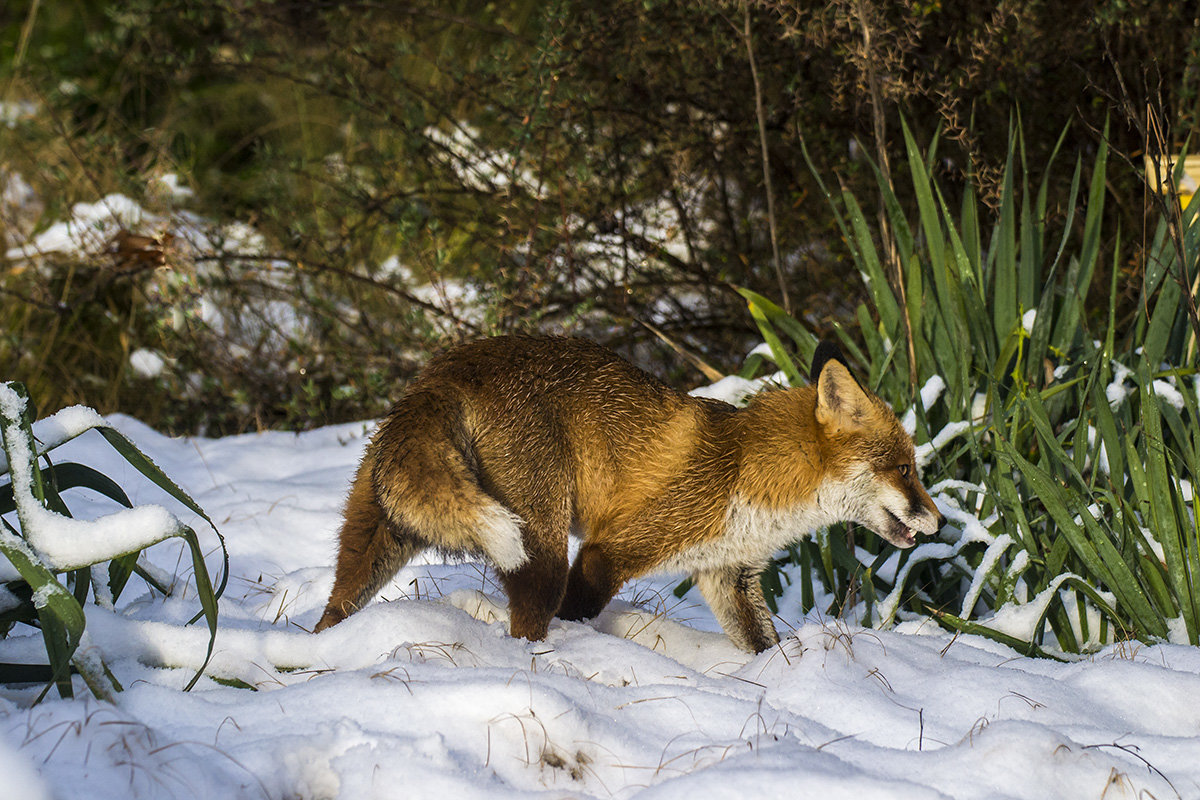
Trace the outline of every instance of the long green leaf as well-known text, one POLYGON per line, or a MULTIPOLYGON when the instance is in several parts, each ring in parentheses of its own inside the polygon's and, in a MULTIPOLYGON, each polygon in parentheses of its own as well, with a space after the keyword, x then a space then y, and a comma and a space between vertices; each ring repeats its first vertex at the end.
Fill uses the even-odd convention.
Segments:
POLYGON ((127 508, 132 507, 132 503, 122 488, 112 479, 95 469, 86 465, 72 462, 61 462, 54 465, 52 471, 54 484, 60 493, 73 488, 85 488, 96 492, 127 508))
POLYGON ((1011 143, 1005 168, 1000 201, 999 218, 994 236, 995 257, 991 284, 993 288, 993 311, 992 320, 995 336, 998 341, 1006 336, 1016 322, 1019 315, 1018 294, 1019 285, 1017 270, 1018 263, 1016 210, 1015 206, 1014 175, 1015 138, 1011 143))
POLYGON ((215 591, 218 598, 222 595, 227 585, 229 568, 228 553, 223 536, 211 519, 195 501, 166 475, 157 465, 121 433, 110 427, 104 427, 97 429, 111 446, 142 474, 208 523, 218 538, 222 555, 222 572, 220 582, 215 591))
POLYGON ((747 289, 737 288, 737 290, 747 301, 750 312, 771 352, 776 364, 784 374, 790 385, 799 386, 804 384, 801 374, 777 334, 771 322, 771 313, 779 307, 760 295, 747 289))
POLYGON ((1086 508, 1075 507, 1070 495, 1046 471, 1027 460, 1005 443, 1001 441, 1001 451, 1005 460, 1013 464, 1030 484, 1038 500, 1042 503, 1087 569, 1116 595, 1120 603, 1136 622, 1142 633, 1158 638, 1165 638, 1167 631, 1165 624, 1139 586, 1134 576, 1086 508))
POLYGON ((30 587, 53 675, 52 679, 62 697, 73 697, 70 679, 70 663, 85 628, 85 620, 81 607, 70 592, 58 582, 52 572, 44 566, 15 530, 5 521, 0 518, 0 550, 30 587))
POLYGON ((183 536, 188 545, 191 555, 197 591, 202 607, 202 612, 210 632, 205 659, 200 668, 185 687, 185 691, 190 690, 196 683, 211 659, 217 634, 218 616, 218 595, 213 591, 212 583, 207 571, 207 567, 195 533, 188 527, 184 532, 183 536))
POLYGON ((948 612, 928 606, 927 609, 934 620, 951 630, 963 633, 977 635, 996 641, 1009 647, 1022 655, 1033 656, 1059 661, 1066 661, 1061 657, 1044 650, 1032 642, 1024 640, 991 628, 984 624, 963 619, 948 612))
POLYGON ((1070 292, 1064 299, 1052 338, 1052 345, 1065 352, 1077 337, 1084 298, 1079 294, 1090 284, 1092 275, 1099 257, 1101 232, 1106 186, 1106 176, 1108 129, 1107 123, 1093 166, 1093 173, 1087 201, 1083 235, 1077 273, 1069 278, 1066 286, 1070 292))
POLYGON ((1160 402, 1151 385, 1152 380, 1148 366, 1143 360, 1138 372, 1145 451, 1144 455, 1150 502, 1149 507, 1151 526, 1164 552, 1171 585, 1178 598, 1191 642, 1197 641, 1199 610, 1183 544, 1183 537, 1175 510, 1173 471, 1169 466, 1161 421, 1160 402))

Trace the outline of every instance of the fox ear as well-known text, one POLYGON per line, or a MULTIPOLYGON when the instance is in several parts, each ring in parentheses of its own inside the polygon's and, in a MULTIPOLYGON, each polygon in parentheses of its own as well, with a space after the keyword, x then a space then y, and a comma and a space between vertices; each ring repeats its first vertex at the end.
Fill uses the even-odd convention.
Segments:
POLYGON ((875 412, 874 407, 866 393, 851 374, 841 358, 825 358, 823 365, 817 365, 820 371, 815 377, 817 394, 816 415, 817 421, 826 428, 856 430, 866 426, 875 412))
POLYGON ((810 384, 816 385, 822 370, 827 362, 834 360, 849 368, 848 364, 838 345, 828 341, 820 341, 815 349, 811 362, 809 380, 810 384))

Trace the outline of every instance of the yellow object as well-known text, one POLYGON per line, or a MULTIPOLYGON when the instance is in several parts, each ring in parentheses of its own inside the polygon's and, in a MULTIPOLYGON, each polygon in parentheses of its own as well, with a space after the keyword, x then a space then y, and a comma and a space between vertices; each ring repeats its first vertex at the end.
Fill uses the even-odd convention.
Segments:
POLYGON ((1181 157, 1184 164, 1176 188, 1182 207, 1186 208, 1194 195, 1200 188, 1200 155, 1183 156, 1176 154, 1169 157, 1164 164, 1150 155, 1145 156, 1146 177, 1149 182, 1160 181, 1158 191, 1165 194, 1170 188, 1170 180, 1181 157))

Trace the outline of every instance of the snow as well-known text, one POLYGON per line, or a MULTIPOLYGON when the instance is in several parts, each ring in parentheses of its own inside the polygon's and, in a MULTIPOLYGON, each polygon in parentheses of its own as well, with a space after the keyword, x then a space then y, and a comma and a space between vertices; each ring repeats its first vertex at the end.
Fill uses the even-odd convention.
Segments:
POLYGON ((1106 388, 1106 397, 1111 407, 1115 409, 1119 406, 1133 389, 1125 384, 1127 380, 1133 378, 1133 370, 1114 360, 1110 362, 1113 370, 1113 380, 1106 388))
MULTIPOLYGON (((4 221, 3 230, 0 230, 0 248, 5 248, 22 242, 32 231, 37 219, 44 210, 44 203, 39 199, 35 190, 21 175, 6 168, 0 167, 0 218, 4 221)), ((0 117, 4 113, 0 105, 0 117)))
POLYGON ((747 355, 747 359, 752 356, 757 355, 769 359, 774 363, 774 352, 771 347, 767 342, 759 342, 747 355))
POLYGON ((39 507, 28 509, 32 512, 23 531, 28 541, 43 558, 57 569, 68 570, 81 568, 144 548, 180 532, 179 521, 163 505, 147 504, 135 508, 118 511, 92 520, 84 521, 65 518, 39 507))
MULTIPOLYGON (((1110 464, 1106 447, 1099 434, 1095 428, 1089 424, 1086 430, 1088 445, 1090 450, 1096 446, 1098 440, 1100 440, 1096 458, 1096 467, 1106 475, 1111 475, 1110 464)), ((1085 463, 1085 466, 1090 466, 1090 460, 1085 463)))
MULTIPOLYGON (((25 401, 5 383, 0 388, 0 406, 6 419, 15 421, 3 429, 4 443, 15 460, 11 466, 11 477, 17 509, 24 538, 46 563, 60 570, 77 569, 139 550, 180 532, 180 521, 161 505, 145 504, 103 515, 91 520, 72 519, 49 510, 33 498, 33 473, 30 467, 34 457, 33 443, 16 422, 23 414, 25 401)), ((65 441, 79 434, 82 429, 94 422, 103 422, 90 408, 71 407, 36 425, 35 436, 43 431, 50 442, 65 441)))
POLYGON ((729 375, 712 384, 696 388, 688 393, 693 396, 720 400, 736 406, 743 406, 748 402, 749 398, 761 391, 768 382, 766 378, 746 379, 736 375, 729 375))
POLYGON ((147 212, 134 201, 126 196, 114 193, 106 196, 96 203, 77 203, 73 206, 69 220, 54 223, 33 238, 28 244, 7 250, 6 259, 19 260, 33 258, 38 255, 55 252, 72 253, 97 253, 102 251, 109 241, 123 228, 131 229, 140 227, 148 218, 147 212))
MULTIPOLYGON (((815 613, 801 618, 795 583, 781 601, 782 646, 754 657, 732 647, 694 589, 681 600, 671 594, 679 575, 633 581, 600 617, 588 623, 553 622, 547 640, 533 643, 507 636, 505 599, 489 567, 425 554, 404 569, 369 607, 319 636, 310 635, 330 588, 340 506, 372 426, 360 422, 296 434, 272 432, 215 439, 169 439, 125 416, 107 417, 207 509, 228 540, 232 571, 209 675, 190 693, 180 691, 204 658, 208 630, 185 623, 199 607, 192 587, 164 600, 135 577, 113 611, 89 604, 87 642, 126 687, 113 705, 87 698, 31 703, 40 688, 0 687, 0 760, 5 796, 28 798, 384 798, 446 796, 461 798, 739 798, 756 795, 837 798, 1040 798, 1197 797, 1200 788, 1200 648, 1122 643, 1070 664, 1028 659, 986 639, 948 634, 927 619, 907 619, 891 630, 873 630, 815 613)), ((57 460, 81 460, 113 477, 139 506, 171 502, 92 432, 55 450, 57 460)), ((41 634, 17 626, 0 645, 0 661, 37 661, 41 634)), ((177 539, 147 549, 152 567, 187 580, 190 562, 177 539)), ((77 516, 93 520, 111 512, 108 501, 76 489, 65 496, 77 516)), ((171 505, 197 532, 216 572, 215 538, 202 522, 171 505)), ((1040 596, 1003 621, 1016 632, 1040 611, 1040 596)), ((926 556, 947 557, 956 545, 928 542, 926 556)), ((55 424, 69 430, 73 411, 55 424)))
POLYGON ((39 108, 38 104, 32 100, 23 99, 11 102, 0 101, 0 124, 10 129, 15 128, 18 122, 36 115, 39 108))
MULTIPOLYGON (((8 796, 25 800, 51 800, 52 796, 34 766, 15 744, 5 739, 0 739, 0 774, 4 775, 5 790, 8 796)), ((3 705, 0 705, 0 714, 3 714, 3 705)))
POLYGON ((167 173, 158 177, 155 182, 155 187, 157 190, 176 202, 181 202, 189 199, 194 196, 194 190, 184 185, 181 181, 180 176, 174 173, 167 173))
POLYGON ((1152 383, 1152 389, 1159 398, 1170 404, 1177 410, 1182 412, 1185 406, 1185 402, 1183 396, 1176 387, 1166 380, 1154 380, 1152 383))
POLYGON ((153 378, 162 374, 166 367, 166 363, 161 355, 155 351, 144 348, 139 348, 130 354, 129 361, 131 367, 139 377, 148 378, 153 378))
POLYGON ((975 425, 968 421, 960 421, 947 424, 935 435, 931 441, 917 446, 915 455, 918 470, 922 470, 931 460, 934 454, 940 451, 947 444, 955 438, 971 430, 975 425))
MULTIPOLYGON (((940 397, 945 389, 945 380, 939 375, 932 375, 922 387, 919 393, 922 409, 928 411, 940 397)), ((915 433, 916 425, 915 407, 908 410, 901 420, 901 424, 905 431, 911 436, 915 433)))
POLYGON ((988 623, 990 627, 1018 638, 1030 636, 1035 630, 1038 623, 1042 618, 1054 596, 1065 581, 1072 576, 1064 573, 1051 580, 1050 584, 1029 602, 1019 606, 1006 606, 989 619, 988 623))
POLYGON ((975 571, 972 582, 966 593, 959 616, 965 619, 969 618, 984 587, 985 580, 991 571, 1013 542, 1012 538, 1007 534, 1002 534, 991 541, 984 553, 979 566, 975 571))
MULTIPOLYGON (((93 409, 82 406, 70 406, 52 415, 37 421, 31 426, 39 455, 58 446, 86 430, 106 423, 93 409)), ((0 391, 0 408, 4 408, 7 414, 13 418, 20 414, 24 406, 14 394, 6 389, 0 391)), ((0 451, 0 474, 8 471, 7 457, 0 451)))
POLYGON ((939 375, 933 375, 925 383, 920 391, 923 410, 929 410, 936 401, 940 398, 946 387, 944 379, 939 375))
MULTIPOLYGON (((933 375, 920 389, 920 407, 928 411, 946 389, 946 381, 939 375, 933 375)), ((917 407, 915 406, 907 410, 900 420, 900 425, 910 437, 917 432, 917 407)))
POLYGON ((970 418, 973 422, 984 422, 987 416, 988 398, 986 394, 982 393, 976 393, 972 399, 970 418))

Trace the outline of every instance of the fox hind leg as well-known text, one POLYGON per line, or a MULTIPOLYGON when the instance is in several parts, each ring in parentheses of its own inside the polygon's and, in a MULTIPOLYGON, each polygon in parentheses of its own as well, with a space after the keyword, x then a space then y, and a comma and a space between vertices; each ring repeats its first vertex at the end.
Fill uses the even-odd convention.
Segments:
POLYGON ((434 393, 420 392, 405 399, 381 426, 372 447, 376 455, 373 479, 377 492, 377 502, 387 519, 397 528, 414 531, 421 540, 448 551, 484 553, 501 571, 515 571, 527 560, 522 533, 524 518, 484 485, 478 450, 453 403, 434 393))
POLYGON ((567 544, 569 535, 570 513, 566 508, 556 509, 522 509, 521 517, 525 520, 523 536, 526 559, 514 568, 506 569, 497 563, 498 576, 508 598, 511 635, 535 641, 545 638, 549 624, 561 604, 567 584, 568 566, 567 544))

